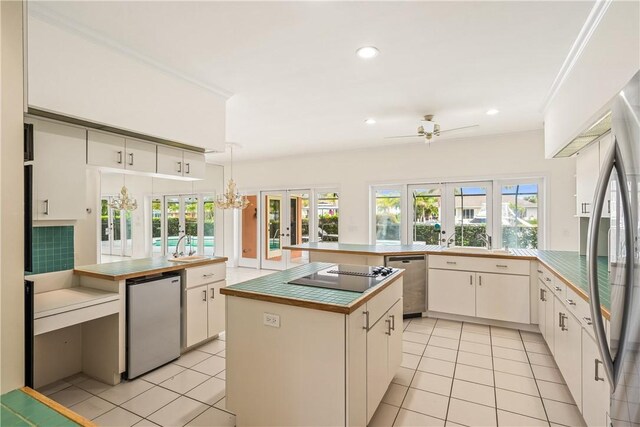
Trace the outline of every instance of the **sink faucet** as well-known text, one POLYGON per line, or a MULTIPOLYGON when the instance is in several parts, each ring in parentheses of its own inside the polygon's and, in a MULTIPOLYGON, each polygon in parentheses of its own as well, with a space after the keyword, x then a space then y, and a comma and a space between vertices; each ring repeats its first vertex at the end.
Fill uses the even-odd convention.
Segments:
POLYGON ((485 244, 485 245, 488 250, 492 250, 492 236, 491 236, 486 233, 484 235, 480 235, 479 237, 485 244))
POLYGON ((196 250, 193 250, 192 244, 192 240, 193 240, 192 236, 188 236, 187 239, 187 243, 189 246, 189 250, 188 255, 191 256, 195 254, 196 252, 196 250))
POLYGON ((185 233, 185 234, 182 235, 178 240, 175 247, 175 250, 172 255, 173 255, 174 258, 184 255, 184 252, 177 252, 180 250, 178 249, 181 242, 186 236, 187 240, 187 243, 190 244, 190 236, 185 233))

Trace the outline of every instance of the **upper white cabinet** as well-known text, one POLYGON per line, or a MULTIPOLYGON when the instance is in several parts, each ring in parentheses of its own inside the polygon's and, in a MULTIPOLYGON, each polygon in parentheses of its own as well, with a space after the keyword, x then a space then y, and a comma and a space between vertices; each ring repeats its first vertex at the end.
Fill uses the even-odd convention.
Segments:
POLYGON ((34 119, 26 119, 25 122, 34 124, 34 161, 33 198, 34 220, 70 220, 85 219, 86 212, 86 130, 78 127, 34 119))
POLYGON ((89 130, 87 138, 87 164, 94 166, 105 167, 115 169, 149 173, 156 173, 156 145, 154 144, 133 139, 126 138, 121 136, 97 131, 89 130))
POLYGON ((204 179, 206 166, 204 154, 200 153, 192 152, 170 147, 162 146, 158 146, 157 157, 157 172, 158 174, 197 179, 204 179))
MULTIPOLYGON (((577 216, 589 217, 593 209, 593 201, 598 180, 607 151, 611 143, 611 135, 607 134, 598 141, 589 146, 578 153, 576 163, 576 199, 577 203, 576 210, 577 216)), ((607 198, 603 207, 602 214, 603 217, 609 217, 611 208, 609 191, 607 191, 607 198)))

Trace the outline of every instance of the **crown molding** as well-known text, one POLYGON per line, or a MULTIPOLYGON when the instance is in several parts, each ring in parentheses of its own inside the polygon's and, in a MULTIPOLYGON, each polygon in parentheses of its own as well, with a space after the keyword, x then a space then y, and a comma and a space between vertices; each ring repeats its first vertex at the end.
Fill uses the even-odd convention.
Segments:
POLYGON ((588 44, 591 37, 597 28, 599 24, 613 0, 596 0, 589 14, 558 73, 549 91, 545 97, 543 104, 542 111, 546 112, 555 97, 572 70, 585 48, 588 44))
POLYGON ((228 100, 234 94, 225 89, 205 82, 188 74, 166 65, 136 50, 117 42, 85 25, 67 18, 56 12, 49 7, 44 5, 45 2, 27 2, 28 13, 29 17, 35 18, 77 35, 94 43, 104 46, 125 56, 143 63, 164 73, 202 88, 228 100))

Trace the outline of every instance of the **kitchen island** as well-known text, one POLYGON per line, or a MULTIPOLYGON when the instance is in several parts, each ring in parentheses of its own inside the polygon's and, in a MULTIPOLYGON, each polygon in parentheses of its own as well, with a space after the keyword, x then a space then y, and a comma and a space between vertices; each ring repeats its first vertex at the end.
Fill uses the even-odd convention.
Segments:
POLYGON ((226 297, 227 407, 236 414, 237 425, 301 425, 310 426, 367 425, 400 365, 402 352, 402 271, 398 269, 364 292, 323 288, 287 283, 293 280, 320 272, 329 274, 334 265, 327 263, 311 263, 221 289, 226 297))

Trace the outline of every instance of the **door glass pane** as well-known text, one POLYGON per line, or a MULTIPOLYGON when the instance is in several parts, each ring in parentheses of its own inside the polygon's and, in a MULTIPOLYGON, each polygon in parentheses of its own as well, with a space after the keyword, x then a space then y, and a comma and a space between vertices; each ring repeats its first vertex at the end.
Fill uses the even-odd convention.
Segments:
POLYGON ((125 211, 123 210, 121 214, 123 218, 124 224, 124 229, 122 235, 122 240, 124 244, 124 249, 123 256, 132 256, 132 218, 131 211, 125 211))
POLYGON ((184 250, 185 254, 197 251, 198 243, 198 198, 194 196, 184 197, 184 207, 185 229, 185 233, 189 236, 191 236, 190 243, 189 247, 185 238, 184 243, 184 250))
POLYGON ((513 185, 502 186, 501 193, 501 214, 502 236, 502 246, 506 248, 526 248, 537 249, 538 245, 538 184, 515 184, 513 185))
POLYGON ((120 256, 123 252, 122 244, 121 221, 121 212, 123 211, 111 209, 112 215, 112 231, 113 235, 112 246, 112 255, 120 256))
POLYGON ((441 236, 441 213, 442 201, 440 189, 414 189, 412 192, 413 214, 413 227, 412 234, 413 242, 424 242, 430 245, 439 245, 441 236))
POLYGON ((335 192, 317 193, 317 206, 318 228, 318 241, 331 241, 336 242, 338 241, 339 207, 339 200, 338 193, 335 192))
POLYGON ((161 240, 162 236, 162 206, 161 199, 155 197, 152 201, 152 254, 157 255, 162 253, 162 244, 161 240))
POLYGON ((110 228, 109 215, 108 199, 105 198, 101 200, 101 254, 110 255, 111 253, 110 245, 109 236, 111 232, 110 228))
POLYGON ((247 198, 249 202, 248 206, 243 210, 241 211, 242 219, 241 231, 242 235, 242 258, 255 259, 257 258, 257 234, 258 220, 257 199, 257 195, 249 195, 247 198))
POLYGON ((177 196, 168 196, 165 198, 166 218, 166 245, 165 245, 167 253, 173 253, 180 234, 180 198, 177 196))
MULTIPOLYGON (((305 192, 295 193, 289 193, 290 213, 289 218, 290 220, 289 229, 284 232, 290 235, 290 244, 295 245, 309 242, 309 193, 305 192)), ((293 250, 290 259, 293 264, 300 264, 308 262, 308 251, 297 251, 293 250)))
POLYGON ((281 236, 282 232, 281 222, 282 212, 282 200, 280 196, 266 196, 265 200, 266 212, 267 213, 266 217, 267 223, 265 228, 267 245, 266 246, 266 259, 271 260, 278 261, 281 259, 282 251, 282 240, 281 236))
POLYGON ((376 244, 400 244, 400 233, 401 195, 400 190, 389 190, 377 189, 375 193, 376 221, 376 244))
POLYGON ((209 256, 213 256, 215 252, 215 208, 213 196, 204 196, 203 201, 203 220, 204 228, 203 232, 204 246, 204 255, 209 256))
POLYGON ((487 187, 460 186, 454 188, 455 230, 455 245, 461 246, 485 247, 485 242, 481 239, 486 235, 487 215, 487 187))

